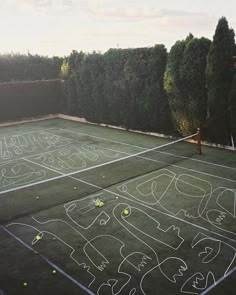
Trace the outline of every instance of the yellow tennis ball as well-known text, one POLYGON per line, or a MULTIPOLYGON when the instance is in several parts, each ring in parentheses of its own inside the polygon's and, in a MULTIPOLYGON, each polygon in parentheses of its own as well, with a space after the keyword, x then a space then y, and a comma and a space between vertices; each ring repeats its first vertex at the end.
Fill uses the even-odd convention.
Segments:
POLYGON ((123 214, 126 215, 130 214, 129 213, 129 211, 130 210, 127 209, 123 210, 123 214))
POLYGON ((42 239, 41 236, 37 235, 36 238, 36 240, 38 240, 42 239))
POLYGON ((26 287, 28 285, 27 282, 24 282, 23 285, 24 286, 26 287))
POLYGON ((95 205, 97 207, 101 206, 100 205, 100 200, 96 200, 95 205))
POLYGON ((104 206, 104 202, 100 201, 99 206, 100 207, 104 206))

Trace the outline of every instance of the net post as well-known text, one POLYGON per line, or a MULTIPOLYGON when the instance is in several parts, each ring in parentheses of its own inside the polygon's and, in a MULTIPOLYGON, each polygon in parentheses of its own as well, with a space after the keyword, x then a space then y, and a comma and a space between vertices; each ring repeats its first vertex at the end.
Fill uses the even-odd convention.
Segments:
POLYGON ((202 154, 201 141, 201 129, 199 128, 197 128, 197 154, 200 155, 202 154))

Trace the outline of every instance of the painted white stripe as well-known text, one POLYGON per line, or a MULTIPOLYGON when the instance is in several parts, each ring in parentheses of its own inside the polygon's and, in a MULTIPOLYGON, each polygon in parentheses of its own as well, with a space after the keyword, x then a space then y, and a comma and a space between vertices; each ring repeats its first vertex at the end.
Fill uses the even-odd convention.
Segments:
POLYGON ((236 271, 236 267, 235 267, 230 271, 226 274, 226 275, 222 277, 218 280, 215 282, 216 283, 210 286, 199 295, 205 295, 207 294, 213 289, 217 286, 229 276, 234 272, 236 271))
MULTIPOLYGON (((197 170, 192 169, 181 166, 176 165, 174 164, 170 164, 166 162, 159 161, 154 159, 143 157, 137 157, 139 158, 153 162, 156 162, 162 164, 166 164, 168 166, 175 167, 181 169, 182 169, 193 172, 205 175, 215 178, 216 178, 236 183, 236 180, 234 180, 222 177, 212 174, 211 174, 197 170)), ((129 155, 128 153, 124 152, 114 149, 107 148, 103 147, 103 149, 104 149, 115 152, 120 153, 126 154, 129 155)), ((100 146, 94 145, 92 146, 96 146, 98 147, 100 146)))
POLYGON ((4 226, 0 225, 1 228, 7 233, 20 243, 29 250, 33 252, 34 253, 36 253, 53 268, 55 269, 63 275, 78 287, 82 289, 91 295, 95 295, 95 293, 94 293, 82 284, 76 280, 62 269, 58 266, 56 265, 43 255, 36 251, 31 247, 15 235, 7 229, 4 226))
MULTIPOLYGON (((51 153, 59 151, 64 148, 65 148, 69 145, 71 146, 75 146, 75 144, 69 143, 67 144, 62 146, 54 150, 49 150, 34 154, 31 153, 30 155, 21 157, 15 157, 15 159, 9 160, 3 160, 3 162, 1 158, 0 166, 3 165, 7 164, 20 160, 24 160, 28 158, 33 157, 44 154, 44 153, 51 152, 53 152, 51 153)), ((45 130, 38 131, 34 131, 22 134, 17 135, 7 136, 5 137, 23 136, 26 134, 41 132, 48 134, 52 136, 55 136, 63 138, 62 136, 55 134, 44 131, 49 129, 45 129, 45 130)), ((72 143, 73 139, 67 138, 66 138, 64 138, 68 140, 69 139, 72 143)), ((50 130, 54 130, 58 128, 49 128, 50 130)), ((1 141, 1 137, 0 139, 1 141)), ((3 138, 4 140, 4 137, 3 138)))
MULTIPOLYGON (((70 173, 64 174, 62 174, 58 176, 40 181, 38 182, 28 184, 6 190, 0 192, 0 195, 6 193, 18 190, 25 188, 31 187, 35 185, 44 183, 59 179, 63 178, 63 177, 75 175, 75 174, 98 168, 114 163, 128 159, 132 157, 137 157, 145 153, 153 151, 159 148, 164 148, 162 147, 168 146, 177 142, 184 140, 185 139, 179 139, 177 140, 172 142, 156 147, 133 154, 129 154, 121 152, 121 153, 126 154, 127 154, 127 156, 117 159, 107 162, 106 162, 96 165, 79 170, 70 173)), ((37 164, 32 161, 31 160, 32 163, 37 164)), ((150 159, 146 158, 148 159, 146 160, 152 160, 150 159)), ((162 163, 167 164, 169 163, 164 163, 164 162, 162 163)))
MULTIPOLYGON (((63 177, 72 176, 78 173, 90 170, 101 167, 107 165, 133 157, 137 156, 137 154, 143 154, 151 150, 146 150, 135 154, 130 154, 116 150, 112 150, 123 154, 129 155, 128 156, 100 164, 75 171, 70 173, 64 174, 58 171, 56 172, 61 174, 61 175, 47 179, 37 182, 28 184, 2 191, 0 191, 0 195, 2 194, 11 192, 30 187, 40 184, 46 183, 49 182, 63 178, 63 177)), ((200 171, 172 164, 170 164, 152 159, 138 156, 138 158, 141 158, 150 161, 166 164, 169 166, 184 170, 190 171, 192 172, 201 174, 215 178, 228 181, 231 182, 236 183, 236 180, 229 179, 215 175, 200 171)), ((34 164, 38 164, 32 161, 30 161, 34 164)), ((43 167, 48 169, 48 167, 44 166, 43 167)), ((152 149, 153 150, 158 147, 156 147, 152 149)), ((164 146, 159 146, 159 147, 163 147, 164 146)), ((108 148, 103 148, 106 149, 108 148)))
MULTIPOLYGON (((116 141, 104 138, 79 132, 61 128, 58 130, 61 130, 71 132, 76 134, 80 134, 84 136, 92 137, 97 138, 102 140, 120 144, 122 145, 126 145, 142 149, 148 153, 149 149, 139 146, 131 144, 118 141, 116 141)), ((230 179, 212 174, 211 174, 197 170, 176 165, 172 164, 167 165, 169 166, 176 167, 181 169, 185 169, 185 170, 202 174, 208 176, 231 182, 235 182, 236 184, 236 180, 230 179)), ((167 154, 181 158, 183 158, 189 160, 200 162, 211 165, 219 167, 224 168, 235 170, 236 170, 236 168, 234 168, 217 164, 192 158, 190 158, 173 154, 164 152, 157 150, 153 150, 154 152, 167 154)), ((119 150, 102 147, 104 149, 125 154, 127 155, 131 155, 131 154, 119 150)), ((158 162, 164 164, 168 164, 168 163, 148 158, 142 157, 138 157, 144 159, 151 161, 158 162)), ((58 136, 63 138, 66 139, 71 139, 68 137, 66 137, 58 135, 58 136)), ((189 137, 197 136, 197 132, 196 134, 190 135, 189 137)), ((156 147, 157 149, 162 147, 162 145, 156 147)), ((53 135, 53 134, 47 132, 48 134, 53 135)), ((185 139, 186 138, 182 139, 184 141, 185 139)), ((170 144, 172 143, 174 142, 170 142, 170 144)), ((98 145, 94 145, 92 146, 96 146, 98 145)), ((101 148, 100 145, 99 148, 101 148)), ((135 156, 135 155, 136 154, 132 155, 135 156)))
POLYGON ((45 170, 49 170, 58 174, 64 175, 66 174, 61 173, 58 171, 52 168, 38 163, 33 161, 26 158, 23 158, 23 160, 24 160, 35 165, 37 165, 41 167, 47 169, 45 170))
MULTIPOLYGON (((146 148, 139 146, 123 142, 112 140, 105 138, 97 136, 79 132, 62 128, 59 128, 59 130, 61 130, 73 133, 95 138, 102 140, 120 144, 138 148, 148 150, 148 148, 146 148)), ((165 152, 159 151, 158 150, 155 152, 167 154, 181 158, 202 163, 209 165, 234 170, 236 170, 236 168, 218 164, 211 162, 187 157, 165 152)), ((194 134, 190 136, 190 138, 197 135, 198 134, 194 134)), ((62 138, 68 139, 70 139, 66 137, 64 137, 62 138)))

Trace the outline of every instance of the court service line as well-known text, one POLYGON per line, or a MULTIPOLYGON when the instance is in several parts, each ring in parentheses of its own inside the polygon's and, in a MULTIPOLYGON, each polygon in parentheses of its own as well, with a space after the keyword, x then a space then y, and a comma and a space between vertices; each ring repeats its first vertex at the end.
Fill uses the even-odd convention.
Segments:
POLYGON ((53 268, 55 269, 68 279, 78 287, 82 289, 87 292, 87 294, 91 295, 95 295, 95 293, 94 293, 85 286, 79 282, 71 276, 58 266, 49 260, 48 258, 36 251, 30 246, 23 241, 10 231, 4 227, 5 226, 0 225, 1 228, 12 237, 17 241, 20 243, 29 250, 36 254, 36 253, 46 262, 53 268))
MULTIPOLYGON (((235 243, 236 243, 236 240, 235 240, 223 235, 216 232, 208 229, 199 225, 192 223, 186 220, 182 219, 178 217, 159 210, 148 206, 142 203, 142 206, 160 213, 165 215, 173 219, 175 219, 182 222, 197 228, 211 233, 221 237, 229 240, 235 243)), ((112 194, 127 200, 139 204, 138 202, 128 198, 116 192, 113 192, 113 191, 99 186, 86 181, 79 178, 74 177, 70 176, 70 178, 86 184, 93 187, 106 192, 110 194, 112 194)))
MULTIPOLYGON (((123 145, 127 145, 129 146, 148 150, 148 148, 145 148, 140 146, 127 143, 118 141, 112 140, 105 138, 97 136, 79 132, 67 129, 59 128, 58 129, 58 130, 62 130, 73 133, 87 136, 92 137, 106 141, 107 141, 120 144, 123 145)), ((177 155, 160 151, 155 151, 158 153, 162 153, 175 156, 181 158, 190 160, 214 166, 228 169, 232 170, 236 170, 236 168, 218 164, 211 162, 206 161, 193 158, 189 158, 184 156, 177 155)), ((196 135, 198 134, 194 134, 190 136, 190 138, 196 135)), ((61 136, 64 138, 69 138, 61 136)), ((160 147, 162 146, 161 144, 160 147)))

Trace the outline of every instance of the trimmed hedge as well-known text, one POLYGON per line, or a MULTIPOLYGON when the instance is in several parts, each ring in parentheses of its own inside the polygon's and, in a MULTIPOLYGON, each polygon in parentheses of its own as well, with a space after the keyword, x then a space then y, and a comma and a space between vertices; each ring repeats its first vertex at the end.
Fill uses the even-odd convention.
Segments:
POLYGON ((148 48, 124 49, 111 49, 103 54, 98 53, 86 54, 74 51, 63 64, 63 70, 65 81, 65 105, 67 114, 85 118, 90 121, 98 123, 106 123, 130 129, 137 129, 145 131, 153 131, 165 133, 171 133, 172 129, 170 114, 167 98, 163 88, 163 79, 167 57, 167 52, 164 45, 158 45, 148 48))

